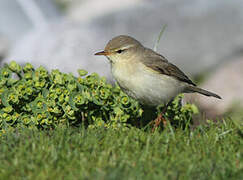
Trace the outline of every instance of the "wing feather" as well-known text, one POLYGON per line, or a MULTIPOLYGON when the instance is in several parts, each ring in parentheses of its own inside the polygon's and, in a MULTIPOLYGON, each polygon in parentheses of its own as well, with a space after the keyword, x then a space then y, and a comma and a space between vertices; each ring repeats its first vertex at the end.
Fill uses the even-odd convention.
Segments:
POLYGON ((162 74, 163 74, 174 77, 175 78, 179 80, 187 83, 191 85, 195 86, 197 85, 193 83, 179 68, 171 63, 169 63, 167 59, 163 56, 157 53, 150 49, 146 48, 145 51, 144 56, 142 59, 143 63, 148 67, 162 74))

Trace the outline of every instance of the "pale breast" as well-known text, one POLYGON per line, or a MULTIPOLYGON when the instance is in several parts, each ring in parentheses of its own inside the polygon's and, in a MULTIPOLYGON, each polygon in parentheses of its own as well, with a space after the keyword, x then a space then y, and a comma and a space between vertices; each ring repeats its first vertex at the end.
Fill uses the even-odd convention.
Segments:
POLYGON ((172 77, 165 75, 160 74, 146 67, 141 63, 137 63, 129 64, 121 62, 117 63, 112 66, 112 71, 113 75, 118 83, 125 93, 141 102, 142 103, 150 105, 157 105, 162 104, 167 102, 178 94, 183 91, 185 85, 176 79, 172 77))

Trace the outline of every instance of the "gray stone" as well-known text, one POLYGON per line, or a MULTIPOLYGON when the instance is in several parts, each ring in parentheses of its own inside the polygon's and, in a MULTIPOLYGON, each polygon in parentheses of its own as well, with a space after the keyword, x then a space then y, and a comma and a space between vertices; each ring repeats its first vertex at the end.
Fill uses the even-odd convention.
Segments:
POLYGON ((107 40, 99 34, 103 34, 102 29, 97 32, 95 28, 78 24, 67 22, 63 22, 61 23, 54 23, 37 31, 33 31, 27 35, 21 40, 17 43, 15 47, 11 49, 9 56, 4 59, 4 62, 9 62, 13 59, 21 64, 28 62, 32 63, 36 67, 42 65, 49 69, 58 69, 63 72, 74 72, 75 75, 77 75, 77 69, 85 69, 90 72, 96 72, 102 75, 111 78, 110 71, 108 61, 103 57, 98 57, 94 56, 95 52, 104 48, 104 44, 107 40))
POLYGON ((96 72, 110 78, 110 70, 107 61, 104 57, 96 57, 92 55, 98 50, 102 50, 107 42, 114 36, 122 34, 127 34, 132 36, 139 40, 145 45, 152 48, 163 25, 167 23, 167 27, 159 45, 158 52, 164 55, 168 60, 177 65, 187 74, 197 74, 226 61, 239 52, 243 46, 243 25, 242 21, 243 15, 243 0, 183 0, 149 1, 143 0, 129 1, 127 0, 123 2, 116 0, 111 5, 111 0, 102 1, 104 3, 94 3, 101 1, 95 0, 81 1, 87 3, 84 7, 81 2, 80 8, 70 9, 69 19, 75 19, 76 23, 63 21, 50 24, 46 27, 37 29, 31 32, 15 45, 4 62, 14 59, 21 63, 29 61, 36 65, 44 65, 50 69, 57 68, 65 72, 76 72, 77 68, 82 68, 86 69, 90 72, 96 72))
POLYGON ((104 1, 96 0, 90 0, 85 3, 82 0, 79 7, 76 3, 75 8, 71 9, 69 17, 79 21, 91 22, 98 29, 102 28, 106 29, 106 33, 99 35, 109 39, 114 36, 121 34, 128 34, 135 37, 149 47, 153 47, 159 32, 164 24, 168 25, 159 45, 158 51, 164 55, 172 62, 179 66, 187 73, 197 74, 213 66, 215 66, 227 60, 233 54, 237 53, 243 46, 243 0, 179 0, 167 0, 163 1, 151 0, 127 0, 122 3, 118 0, 108 0, 104 1))
POLYGON ((60 17, 60 14, 58 10, 55 6, 52 1, 48 0, 33 0, 29 1, 23 0, 1 0, 0 3, 0 33, 5 35, 5 37, 11 42, 9 43, 14 43, 30 30, 34 28, 38 28, 42 25, 60 17))
POLYGON ((211 91, 216 93, 222 97, 222 101, 211 97, 207 97, 197 94, 187 94, 185 99, 187 102, 191 102, 197 104, 202 112, 205 112, 207 118, 213 118, 222 115, 231 109, 236 103, 239 107, 243 107, 243 85, 242 81, 243 73, 243 56, 239 57, 241 58, 236 58, 224 64, 215 70, 210 76, 207 81, 204 82, 200 87, 211 91))
POLYGON ((9 41, 1 35, 0 36, 0 61, 5 57, 9 49, 9 41))

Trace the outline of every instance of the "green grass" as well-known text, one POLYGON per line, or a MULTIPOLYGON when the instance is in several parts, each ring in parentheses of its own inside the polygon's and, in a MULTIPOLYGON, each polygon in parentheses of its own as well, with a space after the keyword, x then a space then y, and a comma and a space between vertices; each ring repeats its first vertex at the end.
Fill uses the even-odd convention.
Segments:
POLYGON ((193 130, 183 130, 179 129, 175 130, 169 127, 161 131, 157 131, 153 133, 134 128, 128 130, 96 129, 70 128, 60 127, 54 130, 45 131, 24 129, 20 129, 2 134, 0 138, 0 179, 106 179, 193 179, 243 179, 243 159, 242 155, 243 147, 242 131, 232 121, 228 120, 218 124, 211 124, 207 126, 200 126, 193 130))

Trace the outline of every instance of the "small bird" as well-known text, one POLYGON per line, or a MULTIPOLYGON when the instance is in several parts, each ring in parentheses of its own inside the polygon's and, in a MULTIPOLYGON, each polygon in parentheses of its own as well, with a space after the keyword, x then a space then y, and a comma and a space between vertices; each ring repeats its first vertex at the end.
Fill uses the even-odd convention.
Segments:
POLYGON ((211 96, 220 99, 222 98, 219 95, 197 87, 179 68, 168 61, 165 57, 150 49, 143 46, 140 42, 133 38, 129 36, 124 35, 120 35, 110 40, 103 51, 95 53, 95 55, 103 55, 107 57, 110 62, 111 66, 111 72, 118 84, 125 93, 138 101, 143 104, 151 106, 157 106, 165 103, 165 108, 155 121, 155 125, 157 128, 161 121, 166 122, 163 116, 167 108, 172 101, 174 97, 181 93, 192 93, 196 92, 206 96, 211 96))

